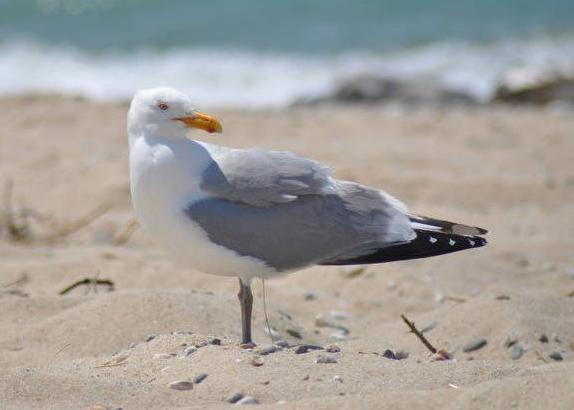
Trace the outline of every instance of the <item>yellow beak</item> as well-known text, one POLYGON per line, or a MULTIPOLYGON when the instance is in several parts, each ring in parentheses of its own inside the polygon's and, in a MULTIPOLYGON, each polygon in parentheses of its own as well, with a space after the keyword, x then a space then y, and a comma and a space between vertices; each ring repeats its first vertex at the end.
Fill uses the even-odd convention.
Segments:
POLYGON ((188 116, 175 119, 181 121, 188 127, 191 128, 196 128, 201 129, 210 133, 222 133, 222 127, 218 119, 216 118, 200 112, 195 112, 193 116, 188 116))

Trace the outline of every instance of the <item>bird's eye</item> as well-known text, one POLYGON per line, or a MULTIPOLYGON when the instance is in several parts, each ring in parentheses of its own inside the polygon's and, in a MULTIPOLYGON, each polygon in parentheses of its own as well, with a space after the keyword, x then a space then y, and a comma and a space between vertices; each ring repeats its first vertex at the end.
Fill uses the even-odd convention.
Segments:
POLYGON ((169 107, 166 103, 162 102, 158 104, 158 108, 163 111, 166 111, 169 107))

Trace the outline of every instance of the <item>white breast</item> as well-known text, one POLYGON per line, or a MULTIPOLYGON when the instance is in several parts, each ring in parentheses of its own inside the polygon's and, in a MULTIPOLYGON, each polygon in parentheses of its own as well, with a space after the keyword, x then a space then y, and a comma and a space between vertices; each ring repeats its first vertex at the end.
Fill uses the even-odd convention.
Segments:
POLYGON ((276 272, 258 259, 246 256, 241 256, 230 250, 210 242, 207 234, 184 213, 184 209, 191 203, 206 196, 199 186, 202 172, 212 159, 203 146, 192 141, 160 141, 147 139, 140 137, 132 141, 130 152, 130 174, 132 198, 135 211, 143 227, 172 255, 187 267, 216 275, 237 276, 247 279, 254 277, 266 277, 276 272))

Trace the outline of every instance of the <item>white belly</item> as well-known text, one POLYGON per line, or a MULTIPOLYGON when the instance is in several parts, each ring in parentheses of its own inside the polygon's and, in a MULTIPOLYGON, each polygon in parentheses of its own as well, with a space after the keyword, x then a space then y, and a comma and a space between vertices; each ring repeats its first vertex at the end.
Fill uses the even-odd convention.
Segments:
POLYGON ((254 277, 266 277, 276 274, 275 270, 256 258, 240 255, 233 251, 211 242, 206 233, 185 214, 184 210, 190 202, 206 196, 199 187, 199 177, 205 164, 178 161, 178 157, 174 156, 171 147, 164 145, 155 145, 151 147, 139 139, 131 146, 130 157, 130 175, 133 205, 141 224, 148 233, 184 266, 215 275, 236 276, 248 280, 254 277))

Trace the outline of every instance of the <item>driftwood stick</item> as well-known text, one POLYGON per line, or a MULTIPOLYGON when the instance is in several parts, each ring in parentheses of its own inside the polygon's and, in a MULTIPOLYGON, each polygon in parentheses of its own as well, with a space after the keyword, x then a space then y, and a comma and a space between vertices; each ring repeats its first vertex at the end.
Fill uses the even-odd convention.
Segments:
POLYGON ((114 290, 114 282, 110 280, 106 279, 90 278, 86 278, 76 282, 60 291, 58 295, 64 295, 68 293, 77 287, 84 285, 93 285, 94 287, 98 285, 104 285, 108 286, 110 290, 114 290))
POLYGON ((411 331, 411 332, 415 334, 419 339, 432 354, 436 354, 437 350, 415 326, 414 322, 411 322, 404 314, 400 314, 402 319, 407 325, 411 331))

